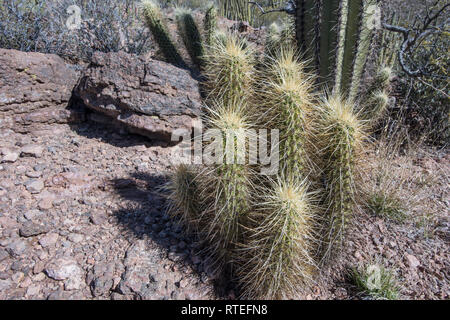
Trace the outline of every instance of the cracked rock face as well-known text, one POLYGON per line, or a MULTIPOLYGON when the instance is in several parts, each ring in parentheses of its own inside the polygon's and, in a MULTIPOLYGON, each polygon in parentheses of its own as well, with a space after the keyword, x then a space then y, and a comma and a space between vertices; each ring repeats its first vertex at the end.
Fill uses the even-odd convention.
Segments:
POLYGON ((77 94, 87 107, 104 116, 103 118, 96 115, 90 120, 113 123, 123 127, 129 132, 164 141, 170 141, 173 131, 177 129, 191 129, 195 120, 199 118, 201 110, 201 100, 198 83, 187 70, 181 69, 161 61, 154 60, 124 53, 106 53, 96 52, 93 57, 92 62, 85 72, 76 90, 77 94))
POLYGON ((72 96, 72 92, 78 81, 79 74, 74 67, 66 64, 60 57, 51 54, 29 53, 13 50, 0 49, 0 131, 9 130, 24 133, 39 129, 45 124, 79 122, 83 120, 84 114, 78 111, 68 109, 69 100, 72 96))
MULTIPOLYGON (((95 53, 91 63, 84 72, 80 72, 81 67, 66 64, 60 57, 51 54, 29 53, 12 50, 0 49, 0 133, 0 137, 7 137, 13 132, 22 134, 38 132, 50 124, 80 123, 85 120, 84 106, 95 112, 89 115, 89 120, 115 126, 126 131, 153 139, 170 142, 174 131, 178 129, 186 129, 190 131, 199 118, 202 106, 198 83, 187 70, 181 69, 161 61, 154 60, 124 53, 95 53)), ((27 147, 21 154, 11 153, 3 155, 0 159, 1 163, 14 163, 19 155, 39 158, 43 152, 27 147)))

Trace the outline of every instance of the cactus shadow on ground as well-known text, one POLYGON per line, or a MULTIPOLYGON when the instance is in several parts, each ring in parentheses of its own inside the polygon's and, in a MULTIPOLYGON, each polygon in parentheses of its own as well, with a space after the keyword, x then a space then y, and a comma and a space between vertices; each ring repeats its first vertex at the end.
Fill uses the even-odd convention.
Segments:
MULTIPOLYGON (((191 269, 193 273, 199 280, 206 281, 212 285, 213 291, 217 299, 228 298, 230 290, 236 292, 235 286, 226 275, 215 275, 209 270, 212 270, 204 253, 204 246, 197 243, 193 237, 185 234, 185 229, 167 214, 167 200, 161 193, 160 188, 167 182, 168 176, 162 172, 158 174, 150 173, 146 170, 137 170, 129 173, 129 177, 105 181, 104 186, 111 189, 122 201, 124 205, 112 213, 117 223, 132 237, 139 239, 148 239, 155 244, 163 255, 168 257, 177 267, 191 269), (193 258, 201 261, 194 263, 193 258), (179 249, 182 242, 184 249, 179 249)), ((95 123, 96 130, 90 130, 93 125, 92 121, 83 123, 71 125, 71 129, 81 135, 91 139, 95 139, 122 148, 144 145, 148 147, 166 147, 167 143, 148 139, 144 137, 112 129, 105 125, 95 123)))
POLYGON ((231 290, 235 290, 234 286, 226 279, 226 275, 215 275, 210 272, 212 266, 210 265, 202 252, 204 248, 201 244, 197 243, 195 238, 185 233, 185 229, 166 213, 167 201, 160 191, 160 187, 167 181, 167 176, 163 174, 158 175, 154 175, 143 172, 136 172, 131 174, 129 179, 117 179, 110 181, 111 184, 118 196, 129 202, 135 203, 129 208, 125 207, 114 212, 114 215, 118 223, 135 237, 139 239, 149 238, 156 244, 163 253, 163 255, 167 254, 170 260, 174 262, 178 267, 192 269, 194 275, 211 283, 214 289, 214 293, 218 299, 227 298, 228 294, 231 290), (199 257, 201 262, 193 261, 194 256, 199 257))

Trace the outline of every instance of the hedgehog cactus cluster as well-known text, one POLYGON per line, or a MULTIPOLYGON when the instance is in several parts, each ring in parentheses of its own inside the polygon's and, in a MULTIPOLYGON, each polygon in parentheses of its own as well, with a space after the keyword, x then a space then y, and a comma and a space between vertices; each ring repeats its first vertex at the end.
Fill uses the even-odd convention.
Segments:
MULTIPOLYGON (((217 11, 213 6, 207 9, 201 32, 190 11, 178 9, 176 15, 179 30, 193 61, 200 64, 205 87, 205 129, 214 129, 221 133, 220 139, 203 141, 202 148, 205 152, 218 144, 225 147, 225 153, 216 154, 215 161, 201 165, 180 165, 173 171, 165 189, 170 204, 169 213, 204 245, 207 260, 216 272, 225 275, 237 285, 242 297, 254 299, 289 298, 294 297, 313 280, 322 263, 327 263, 338 251, 353 214, 354 175, 364 138, 364 130, 360 116, 375 117, 387 104, 388 87, 392 76, 388 66, 380 69, 366 93, 369 98, 363 107, 358 106, 355 98, 370 42, 370 33, 361 27, 369 17, 361 13, 369 8, 371 0, 312 1, 300 0, 297 7, 295 34, 301 49, 296 48, 293 38, 292 24, 271 25, 268 30, 264 53, 259 53, 252 44, 239 35, 220 31, 217 24, 217 11), (279 129, 280 166, 273 176, 261 176, 257 165, 249 163, 246 156, 239 158, 240 151, 247 155, 249 138, 248 132, 260 129, 279 129), (333 84, 333 90, 318 92, 316 85, 325 79, 333 84), (309 58, 317 69, 300 60, 300 56, 309 58)), ((153 6, 146 5, 143 10, 155 38, 165 29, 153 6)), ((172 55, 174 50, 165 50, 172 55)))
POLYGON ((209 209, 202 216, 210 227, 205 236, 209 244, 209 252, 219 270, 223 270, 223 265, 242 290, 242 296, 250 298, 281 298, 295 292, 295 283, 309 283, 315 269, 314 252, 314 233, 317 221, 316 212, 311 202, 311 191, 305 178, 307 174, 307 134, 308 112, 313 105, 312 80, 303 70, 303 66, 292 49, 284 49, 275 54, 273 63, 263 68, 264 72, 255 67, 255 51, 249 43, 235 35, 227 34, 225 43, 217 42, 205 56, 205 67, 210 94, 207 100, 219 101, 208 109, 207 127, 218 128, 225 133, 231 131, 236 140, 243 139, 240 134, 251 128, 280 128, 281 150, 285 153, 276 181, 269 177, 259 177, 248 163, 229 163, 216 165, 202 179, 211 196, 209 209))

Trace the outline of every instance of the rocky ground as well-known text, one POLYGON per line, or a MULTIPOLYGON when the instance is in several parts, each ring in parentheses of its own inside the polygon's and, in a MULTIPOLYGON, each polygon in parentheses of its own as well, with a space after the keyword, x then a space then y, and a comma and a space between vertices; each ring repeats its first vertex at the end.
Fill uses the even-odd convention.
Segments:
POLYGON ((154 145, 140 137, 120 135, 97 125, 83 125, 71 128, 67 125, 53 126, 34 135, 13 134, 0 140, 1 153, 0 184, 0 299, 199 299, 214 298, 214 291, 191 242, 182 235, 180 228, 173 224, 165 214, 164 205, 156 189, 162 182, 161 175, 168 169, 170 149, 154 145))
MULTIPOLYGON (((397 279, 401 299, 450 299, 450 217, 449 213, 450 203, 450 155, 445 152, 420 148, 410 154, 396 157, 387 163, 389 184, 394 182, 398 197, 406 204, 406 219, 399 223, 386 218, 375 216, 361 202, 357 207, 352 225, 345 240, 344 249, 335 263, 326 268, 319 285, 316 289, 322 297, 342 299, 368 298, 358 292, 349 277, 349 271, 357 266, 377 264, 391 270, 397 279)), ((377 156, 370 152, 367 157, 369 164, 364 166, 366 175, 369 167, 377 168, 377 156)), ((374 185, 377 178, 369 175, 374 185)))
MULTIPOLYGON (((208 271, 192 241, 184 236, 181 229, 165 215, 165 204, 157 189, 164 181, 164 175, 170 168, 171 147, 151 142, 147 139, 123 133, 92 123, 85 123, 77 125, 55 125, 28 135, 12 134, 1 139, 0 194, 0 299, 203 299, 234 298, 234 292, 215 289, 208 271)), ((448 299, 450 295, 449 282, 449 242, 448 197, 449 159, 442 156, 417 162, 417 170, 437 174, 438 180, 434 183, 426 201, 431 201, 435 214, 430 231, 414 223, 397 224, 363 213, 357 216, 355 228, 351 233, 342 261, 325 271, 321 281, 302 297, 308 299, 347 299, 355 297, 352 286, 345 275, 348 268, 377 257, 397 272, 402 285, 404 298, 448 299)))

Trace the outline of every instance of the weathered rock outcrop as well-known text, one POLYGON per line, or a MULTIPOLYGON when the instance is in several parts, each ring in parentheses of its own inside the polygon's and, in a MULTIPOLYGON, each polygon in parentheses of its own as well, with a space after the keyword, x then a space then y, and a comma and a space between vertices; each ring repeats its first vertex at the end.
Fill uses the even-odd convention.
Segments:
MULTIPOLYGON (((201 100, 197 81, 191 77, 189 71, 175 67, 167 63, 124 53, 104 53, 96 52, 90 65, 85 72, 76 91, 79 96, 87 107, 107 117, 107 120, 121 124, 130 132, 146 136, 150 138, 170 141, 172 133, 176 128, 191 128, 193 121, 199 117, 201 110, 201 100)), ((95 116, 91 119, 99 121, 99 117, 95 116)))
POLYGON ((13 50, 0 49, 0 130, 12 130, 16 132, 26 133, 45 124, 77 122, 83 120, 84 113, 69 109, 68 105, 72 96, 72 92, 78 81, 80 72, 76 71, 75 67, 66 64, 60 57, 51 54, 29 53, 13 50))

